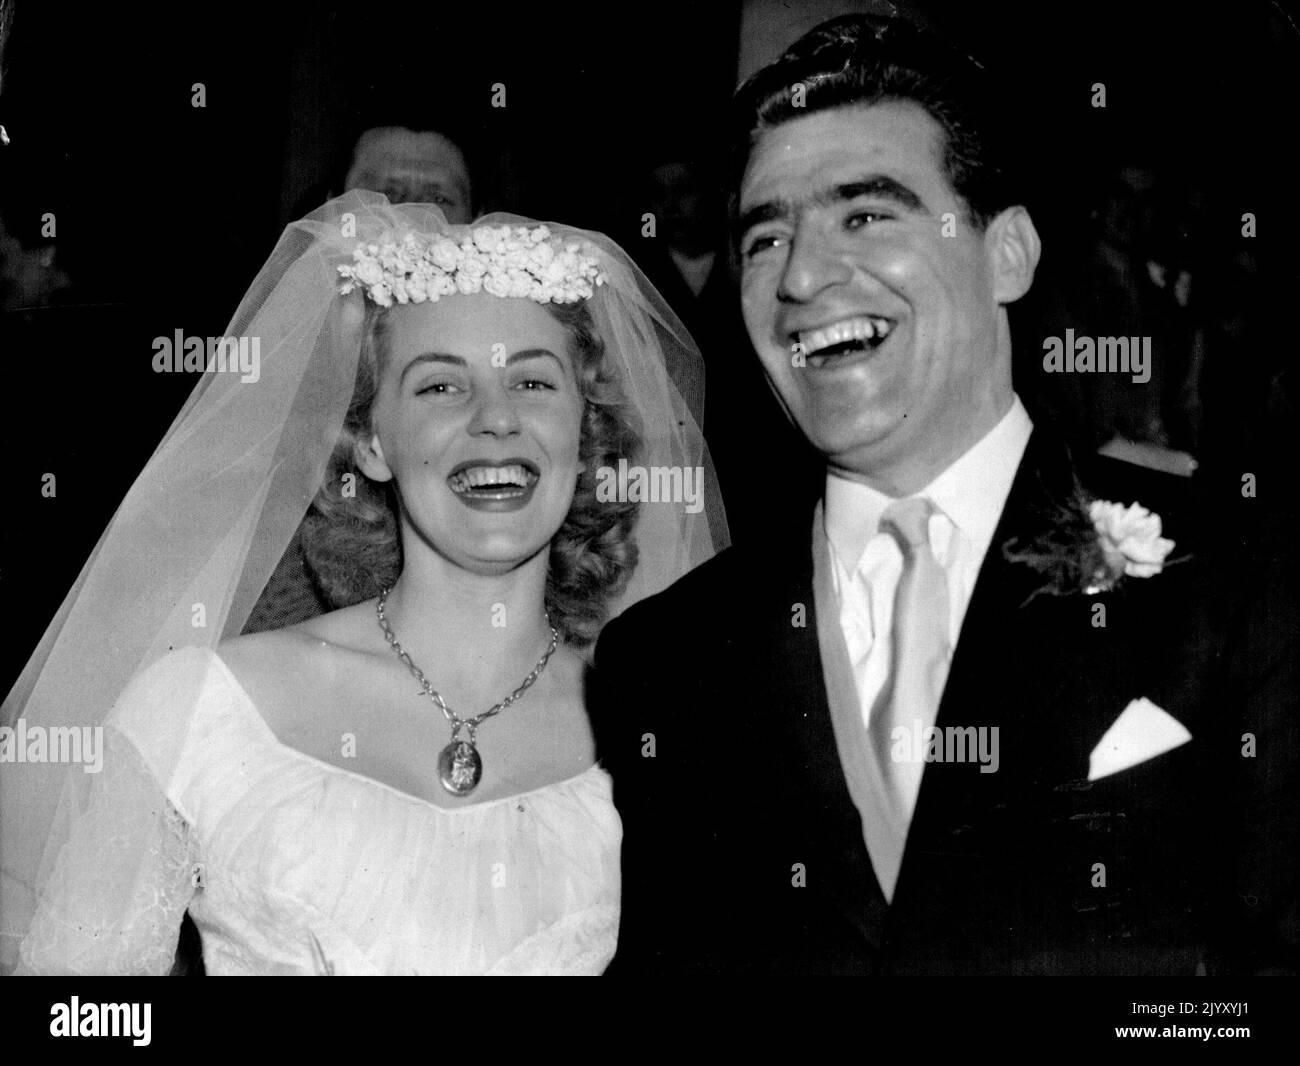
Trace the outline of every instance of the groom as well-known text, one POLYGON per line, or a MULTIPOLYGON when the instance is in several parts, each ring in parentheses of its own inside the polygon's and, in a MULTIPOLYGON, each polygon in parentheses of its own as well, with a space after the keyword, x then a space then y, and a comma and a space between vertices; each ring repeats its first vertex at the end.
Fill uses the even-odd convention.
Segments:
POLYGON ((1234 664, 1242 641, 1268 636, 1257 612, 1232 612, 1167 479, 1104 459, 1082 466, 1030 419, 1013 389, 1007 307, 1030 288, 1041 247, 1033 222, 1009 191, 981 107, 980 71, 905 24, 849 15, 816 28, 743 86, 737 98, 738 231, 744 316, 753 345, 787 413, 826 460, 825 483, 805 507, 793 486, 771 485, 767 540, 725 553, 608 625, 598 645, 591 703, 624 826, 624 906, 615 973, 1065 974, 1194 973, 1291 968, 1295 954, 1273 931, 1293 921, 1296 854, 1293 666, 1251 680, 1234 664), (1174 552, 1149 519, 1091 501, 1138 502, 1162 515, 1174 552))

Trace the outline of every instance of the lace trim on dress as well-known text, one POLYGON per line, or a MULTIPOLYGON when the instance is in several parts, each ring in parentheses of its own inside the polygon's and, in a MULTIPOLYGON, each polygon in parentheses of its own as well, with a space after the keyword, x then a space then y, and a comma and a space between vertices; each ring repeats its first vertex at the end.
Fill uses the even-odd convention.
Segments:
POLYGON ((115 729, 106 726, 103 770, 94 775, 71 775, 60 805, 60 818, 75 817, 75 831, 56 856, 46 856, 50 871, 42 885, 32 926, 22 944, 19 974, 167 975, 172 968, 182 918, 204 875, 197 841, 187 821, 166 798, 133 745, 115 729), (121 810, 154 811, 153 817, 122 825, 121 810))

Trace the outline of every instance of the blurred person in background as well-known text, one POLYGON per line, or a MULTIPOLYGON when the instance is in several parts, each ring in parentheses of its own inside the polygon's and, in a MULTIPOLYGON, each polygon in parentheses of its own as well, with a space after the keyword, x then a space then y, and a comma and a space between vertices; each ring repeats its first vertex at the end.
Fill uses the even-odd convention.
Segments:
POLYGON ((646 171, 642 207, 654 216, 653 235, 627 241, 652 282, 685 323, 700 346, 706 364, 707 396, 704 430, 724 496, 732 542, 741 543, 763 537, 773 509, 788 507, 802 493, 815 496, 822 464, 788 420, 753 355, 740 311, 737 268, 731 251, 723 177, 705 149, 669 147, 655 155, 646 171))
POLYGON ((438 206, 452 224, 465 224, 472 220, 474 203, 472 180, 464 152, 451 138, 433 129, 411 129, 400 126, 385 126, 366 129, 356 141, 350 166, 344 180, 343 190, 365 189, 381 193, 392 203, 429 203, 438 206))

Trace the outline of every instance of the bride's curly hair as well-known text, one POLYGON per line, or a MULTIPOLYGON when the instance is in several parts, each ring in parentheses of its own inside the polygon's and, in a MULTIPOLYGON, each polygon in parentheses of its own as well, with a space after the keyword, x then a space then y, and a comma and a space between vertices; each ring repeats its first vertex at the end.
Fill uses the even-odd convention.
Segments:
MULTIPOLYGON (((541 305, 570 331, 570 352, 584 406, 581 424, 580 457, 583 466, 569 514, 551 541, 545 593, 546 608, 563 641, 581 646, 593 642, 605 620, 609 602, 626 588, 638 560, 633 534, 637 503, 597 501, 597 470, 616 466, 620 457, 632 459, 642 445, 635 414, 627 401, 585 304, 546 304, 541 305)), ((372 410, 386 353, 388 309, 367 303, 354 392, 321 487, 303 524, 302 545, 307 564, 322 592, 335 608, 365 601, 394 583, 403 568, 394 482, 378 483, 369 478, 355 465, 354 445, 372 433, 372 410)))

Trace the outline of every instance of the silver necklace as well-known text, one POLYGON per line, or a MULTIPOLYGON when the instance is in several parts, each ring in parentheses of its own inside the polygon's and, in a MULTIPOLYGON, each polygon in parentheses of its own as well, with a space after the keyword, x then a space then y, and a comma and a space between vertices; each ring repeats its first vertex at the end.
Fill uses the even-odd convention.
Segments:
POLYGON ((398 642, 385 614, 385 605, 390 589, 384 588, 376 603, 378 620, 387 642, 421 685, 423 695, 427 696, 440 708, 452 727, 451 741, 439 754, 437 764, 440 782, 446 791, 457 796, 465 796, 472 792, 481 780, 483 763, 475 745, 476 731, 481 723, 499 713, 518 699, 540 676, 558 645, 558 634, 546 614, 546 621, 551 633, 550 646, 521 684, 503 699, 481 714, 464 719, 455 714, 398 642), (468 732, 468 740, 458 739, 462 727, 468 732))

